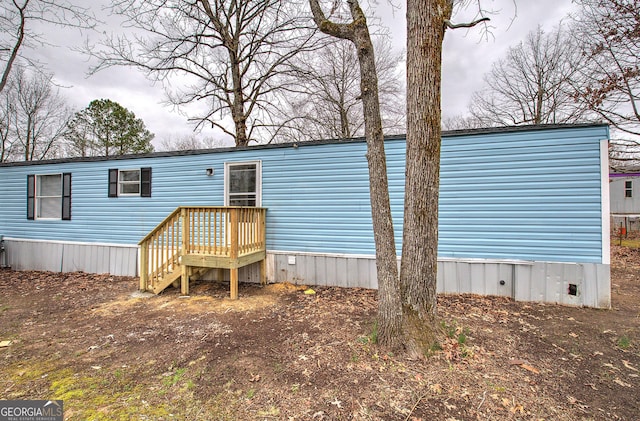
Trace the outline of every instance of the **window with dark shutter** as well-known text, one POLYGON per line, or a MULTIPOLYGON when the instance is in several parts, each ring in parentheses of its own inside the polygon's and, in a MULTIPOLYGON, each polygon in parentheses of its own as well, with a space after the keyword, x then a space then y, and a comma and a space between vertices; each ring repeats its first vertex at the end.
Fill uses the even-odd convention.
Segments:
POLYGON ((109 169, 108 197, 123 197, 132 196, 151 197, 151 193, 152 171, 151 167, 136 169, 109 169))
POLYGON ((35 212, 35 175, 32 174, 27 176, 27 219, 34 220, 35 212))
POLYGON ((140 181, 141 185, 140 194, 143 197, 151 197, 151 183, 152 169, 149 167, 139 169, 141 173, 140 181))
POLYGON ((50 220, 71 219, 71 173, 65 173, 63 174, 49 174, 27 175, 27 219, 38 220, 50 220))
POLYGON ((108 176, 108 197, 117 197, 118 195, 118 169, 109 169, 108 176))
POLYGON ((62 220, 71 220, 71 173, 63 173, 62 192, 62 220))

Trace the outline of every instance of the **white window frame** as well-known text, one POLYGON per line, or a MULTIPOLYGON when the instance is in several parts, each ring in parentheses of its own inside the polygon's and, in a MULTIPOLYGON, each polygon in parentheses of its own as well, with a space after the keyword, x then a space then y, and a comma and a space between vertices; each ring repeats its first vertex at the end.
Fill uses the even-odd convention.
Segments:
POLYGON ((53 174, 35 174, 35 181, 34 204, 34 220, 62 220, 62 212, 63 190, 63 173, 55 173, 53 174), (40 217, 40 201, 43 199, 51 199, 54 198, 59 198, 59 217, 40 217), (41 178, 49 176, 58 176, 60 181, 59 186, 60 187, 58 195, 49 195, 45 196, 41 194, 41 178))
POLYGON ((137 196, 141 196, 141 178, 142 176, 140 168, 132 168, 130 169, 118 169, 118 197, 123 196, 130 196, 134 197, 137 196), (125 181, 121 180, 121 174, 125 173, 128 172, 137 172, 138 176, 138 181, 125 181), (138 185, 138 193, 126 193, 121 190, 124 185, 138 185))
POLYGON ((627 198, 633 198, 633 180, 625 180, 624 191, 624 197, 627 198), (628 188, 627 186, 628 184, 628 188))
POLYGON ((261 199, 262 185, 262 175, 261 160, 255 160, 253 161, 225 162, 224 167, 224 206, 229 206, 230 200, 229 193, 229 176, 230 168, 234 166, 247 165, 256 165, 256 207, 261 207, 262 203, 261 199))

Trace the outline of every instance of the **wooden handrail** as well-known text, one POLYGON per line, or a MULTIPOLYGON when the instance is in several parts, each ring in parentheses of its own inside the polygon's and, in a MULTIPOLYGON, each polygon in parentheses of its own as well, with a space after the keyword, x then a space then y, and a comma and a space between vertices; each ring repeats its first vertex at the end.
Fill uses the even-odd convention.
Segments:
POLYGON ((162 229, 165 224, 172 218, 177 214, 179 213, 182 207, 178 207, 161 222, 151 231, 137 244, 141 245, 161 229, 162 229))

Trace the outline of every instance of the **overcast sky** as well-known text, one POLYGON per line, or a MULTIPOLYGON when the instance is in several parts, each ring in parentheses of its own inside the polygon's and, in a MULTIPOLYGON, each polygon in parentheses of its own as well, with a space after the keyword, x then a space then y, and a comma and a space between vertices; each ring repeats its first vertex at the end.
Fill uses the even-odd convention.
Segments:
MULTIPOLYGON (((491 16, 489 40, 482 38, 480 28, 450 30, 446 32, 443 59, 443 116, 465 114, 471 94, 482 87, 483 77, 494 61, 504 55, 508 48, 522 40, 529 31, 540 25, 546 30, 552 29, 575 7, 570 0, 515 0, 516 8, 513 0, 485 0, 483 4, 497 12, 491 16)), ((64 87, 62 93, 76 111, 85 108, 92 99, 106 98, 116 101, 142 118, 149 130, 156 134, 156 146, 165 138, 174 138, 190 134, 194 130, 185 117, 169 107, 162 105, 164 94, 161 86, 153 86, 138 70, 127 68, 110 68, 88 78, 87 73, 90 66, 85 56, 69 47, 81 45, 83 35, 74 30, 64 31, 58 30, 46 37, 57 45, 44 47, 28 53, 37 56, 55 75, 55 80, 64 87)), ((395 46, 404 50, 406 28, 405 21, 405 11, 401 8, 392 11, 386 0, 377 0, 376 14, 389 29, 395 46)), ((459 14, 452 19, 455 23, 464 21, 473 16, 470 10, 465 15, 459 14)), ((95 7, 95 14, 105 20, 110 20, 99 7, 95 7)), ((106 32, 117 32, 119 28, 111 26, 99 29, 106 32)), ((206 128, 202 134, 209 136, 219 136, 214 132, 206 128)), ((404 7, 403 0, 393 0, 404 7)))

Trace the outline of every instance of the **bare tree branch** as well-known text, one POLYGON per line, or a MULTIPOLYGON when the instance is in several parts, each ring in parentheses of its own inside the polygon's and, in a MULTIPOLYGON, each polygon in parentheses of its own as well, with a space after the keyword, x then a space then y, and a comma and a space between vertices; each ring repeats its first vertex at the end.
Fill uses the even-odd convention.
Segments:
POLYGON ((450 20, 446 19, 445 18, 444 22, 446 26, 447 27, 451 29, 464 28, 471 28, 483 22, 487 22, 491 19, 487 17, 482 17, 482 18, 475 20, 471 22, 457 24, 453 24, 450 20))
POLYGON ((0 23, 0 31, 6 35, 0 41, 0 48, 0 52, 10 52, 7 57, 0 53, 0 64, 2 68, 0 80, 0 93, 5 88, 11 71, 20 55, 20 51, 26 46, 37 44, 44 44, 48 42, 37 34, 27 30, 28 22, 41 22, 61 27, 66 27, 88 29, 93 28, 95 24, 95 18, 88 9, 68 2, 64 0, 7 0, 0 3, 0 15, 2 19, 0 23))

